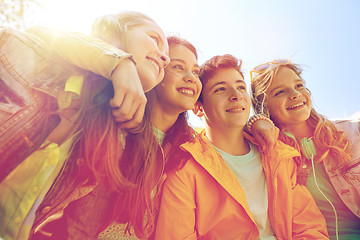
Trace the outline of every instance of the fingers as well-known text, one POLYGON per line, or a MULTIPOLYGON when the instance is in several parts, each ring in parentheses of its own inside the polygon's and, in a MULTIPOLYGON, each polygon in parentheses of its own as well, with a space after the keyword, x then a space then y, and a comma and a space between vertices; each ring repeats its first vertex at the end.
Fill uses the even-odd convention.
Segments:
POLYGON ((279 129, 275 127, 273 128, 268 130, 261 133, 261 140, 262 138, 264 142, 264 146, 266 146, 266 149, 269 150, 270 150, 275 147, 276 142, 278 138, 279 133, 279 129))
POLYGON ((112 99, 110 100, 110 104, 113 109, 112 112, 115 121, 120 123, 120 127, 125 128, 132 128, 136 127, 141 123, 144 113, 147 100, 143 93, 138 95, 130 93, 120 94, 112 99))
POLYGON ((141 104, 135 112, 132 119, 127 121, 121 122, 119 126, 120 127, 125 129, 129 129, 138 127, 141 124, 145 110, 146 103, 142 104, 141 104))
MULTIPOLYGON (((125 95, 122 102, 120 106, 117 106, 113 107, 114 104, 112 105, 110 100, 110 104, 113 108, 112 111, 115 121, 119 122, 123 122, 128 121, 132 119, 137 109, 137 104, 136 100, 131 97, 133 96, 127 96, 125 95)), ((115 102, 114 100, 113 103, 115 102)))
POLYGON ((258 150, 259 148, 260 152, 264 152, 267 148, 268 149, 267 143, 261 134, 255 133, 254 132, 254 137, 258 143, 258 150))
POLYGON ((255 139, 256 139, 260 146, 261 151, 265 150, 269 152, 275 145, 278 138, 279 133, 279 129, 272 124, 267 121, 263 120, 257 120, 259 121, 254 122, 252 126, 252 133, 255 139))
POLYGON ((115 96, 110 100, 110 106, 115 109, 118 108, 120 108, 124 100, 125 96, 125 92, 121 91, 120 91, 113 95, 115 96))
POLYGON ((114 98, 110 100, 110 105, 113 109, 112 108, 112 113, 116 122, 118 122, 121 128, 134 128, 138 126, 141 122, 143 118, 144 113, 147 100, 143 90, 142 83, 139 77, 135 64, 131 60, 127 59, 123 59, 115 69, 112 74, 112 81, 114 89, 114 98))
POLYGON ((268 130, 260 131, 254 131, 253 133, 253 137, 255 138, 259 145, 258 146, 260 151, 262 152, 266 151, 267 152, 271 151, 275 146, 278 136, 278 130, 272 129, 266 129, 268 130))

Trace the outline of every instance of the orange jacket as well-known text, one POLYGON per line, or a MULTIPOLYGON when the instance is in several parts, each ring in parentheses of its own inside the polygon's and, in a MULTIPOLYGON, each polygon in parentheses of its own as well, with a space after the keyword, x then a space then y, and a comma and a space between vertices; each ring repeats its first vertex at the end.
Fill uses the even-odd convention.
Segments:
MULTIPOLYGON (((183 150, 189 152, 192 156, 181 170, 168 176, 164 186, 156 229, 155 239, 173 240, 178 239, 259 239, 259 232, 249 208, 244 192, 237 178, 225 162, 208 141, 201 135, 194 143, 187 142, 181 146, 183 150)), ((296 173, 295 164, 292 157, 298 155, 298 151, 279 141, 271 155, 271 159, 262 157, 268 192, 268 212, 272 228, 278 239, 328 239, 325 220, 310 194, 304 186, 296 185, 296 173)))

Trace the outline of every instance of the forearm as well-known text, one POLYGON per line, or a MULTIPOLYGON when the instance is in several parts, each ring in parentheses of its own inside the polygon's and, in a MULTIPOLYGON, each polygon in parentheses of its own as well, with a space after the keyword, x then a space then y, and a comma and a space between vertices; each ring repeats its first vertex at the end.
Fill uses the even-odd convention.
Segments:
POLYGON ((108 79, 110 79, 113 71, 118 66, 122 59, 130 58, 131 55, 97 38, 83 34, 74 32, 56 31, 43 27, 34 27, 27 29, 27 31, 37 36, 44 41, 44 42, 50 50, 51 56, 64 63, 74 65, 83 69, 88 70, 103 76, 108 79))

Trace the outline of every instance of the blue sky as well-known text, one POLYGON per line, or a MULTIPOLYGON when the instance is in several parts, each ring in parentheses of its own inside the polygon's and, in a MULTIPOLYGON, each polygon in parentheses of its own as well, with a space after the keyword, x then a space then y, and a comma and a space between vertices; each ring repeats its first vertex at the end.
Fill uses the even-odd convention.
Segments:
POLYGON ((360 1, 354 0, 277 0, 273 1, 259 0, 184 0, 180 1, 164 0, 136 0, 128 1, 112 0, 92 1, 48 0, 45 21, 50 25, 80 31, 87 33, 94 18, 101 15, 126 10, 140 11, 148 15, 158 22, 167 34, 176 34, 192 42, 200 52, 199 59, 200 64, 212 56, 230 53, 243 60, 243 68, 247 84, 250 80, 249 72, 253 67, 276 58, 292 58, 292 62, 302 64, 304 69, 303 77, 312 93, 313 104, 316 110, 330 118, 343 118, 352 116, 360 111, 359 97, 360 85, 357 75, 357 71, 360 67, 360 1))

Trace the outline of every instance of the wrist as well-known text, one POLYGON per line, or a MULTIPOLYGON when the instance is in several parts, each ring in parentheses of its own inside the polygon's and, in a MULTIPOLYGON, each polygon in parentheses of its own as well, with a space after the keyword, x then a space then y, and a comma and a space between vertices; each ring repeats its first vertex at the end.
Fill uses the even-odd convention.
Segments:
POLYGON ((117 75, 122 73, 120 72, 127 72, 127 73, 131 72, 135 72, 137 73, 136 67, 136 63, 132 56, 128 56, 130 57, 123 58, 121 59, 114 69, 111 74, 111 79, 112 79, 117 75))
POLYGON ((272 120, 263 114, 255 114, 253 115, 249 118, 247 123, 246 126, 249 133, 252 133, 252 127, 255 122, 259 120, 263 120, 268 122, 269 123, 273 126, 275 126, 275 125, 272 120))

